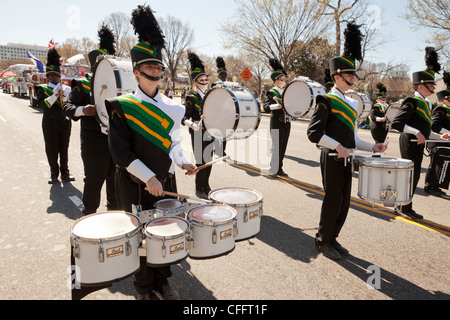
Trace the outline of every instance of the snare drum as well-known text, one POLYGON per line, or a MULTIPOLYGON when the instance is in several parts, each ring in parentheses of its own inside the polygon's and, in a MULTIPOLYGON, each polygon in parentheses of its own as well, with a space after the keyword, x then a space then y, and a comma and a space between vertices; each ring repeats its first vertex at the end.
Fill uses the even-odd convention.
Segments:
POLYGON ((369 117, 372 107, 373 103, 372 102, 368 96, 362 93, 356 92, 352 90, 348 90, 345 94, 347 96, 357 101, 358 102, 357 119, 365 119, 368 115, 369 117))
POLYGON ((188 221, 180 217, 160 217, 151 220, 146 224, 144 230, 147 265, 154 267, 161 267, 176 264, 186 259, 188 255, 189 245, 190 225, 188 221))
POLYGON ((189 257, 195 259, 206 259, 221 256, 229 253, 235 249, 235 236, 237 236, 237 223, 236 218, 237 214, 236 210, 228 206, 219 204, 212 204, 210 205, 202 205, 191 209, 188 213, 188 218, 192 228, 191 235, 191 245, 189 251, 189 257))
POLYGON ((260 231, 261 218, 263 214, 263 197, 261 193, 253 189, 241 188, 233 188, 228 188, 213 189, 209 194, 209 197, 213 202, 227 205, 235 209, 237 213, 237 224, 238 234, 235 238, 236 241, 248 239, 258 234, 260 231))
POLYGON ((256 132, 259 126, 261 115, 260 104, 251 91, 245 88, 237 88, 215 87, 206 94, 202 107, 202 114, 204 117, 203 123, 205 128, 212 137, 221 140, 246 139, 256 132))
POLYGON ((293 80, 286 88, 283 93, 282 100, 282 105, 285 113, 293 118, 299 118, 305 116, 315 109, 317 95, 325 95, 327 92, 325 87, 321 84, 304 77, 300 77, 293 80))
POLYGON ((117 97, 118 96, 134 92, 138 86, 134 76, 132 64, 131 60, 121 60, 121 59, 109 56, 99 56, 95 71, 93 75, 91 87, 97 111, 96 118, 101 126, 103 133, 107 134, 107 129, 109 120, 109 116, 105 104, 105 100, 117 97))
POLYGON ((387 121, 392 124, 399 110, 402 105, 404 100, 400 100, 400 101, 395 102, 390 105, 389 106, 386 111, 386 115, 387 121))
POLYGON ((413 191, 413 179, 414 165, 412 161, 404 159, 382 158, 361 158, 359 165, 359 178, 358 197, 371 203, 383 205, 389 207, 399 206, 408 204, 412 201, 413 191))
POLYGON ((132 275, 138 271, 140 267, 138 249, 142 240, 141 227, 138 217, 129 213, 118 211, 112 211, 110 212, 97 213, 82 218, 75 222, 71 229, 71 243, 75 260, 76 269, 75 271, 77 283, 86 286, 95 286, 113 283, 124 279, 132 275))

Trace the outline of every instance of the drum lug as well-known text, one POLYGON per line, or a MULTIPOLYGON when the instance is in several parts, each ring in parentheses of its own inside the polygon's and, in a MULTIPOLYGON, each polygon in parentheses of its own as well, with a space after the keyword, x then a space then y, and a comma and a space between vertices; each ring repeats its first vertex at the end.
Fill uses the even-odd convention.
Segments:
POLYGON ((166 248, 165 241, 163 241, 162 250, 162 257, 165 258, 166 256, 166 248))
POLYGON ((73 253, 74 257, 80 259, 80 245, 79 247, 78 243, 75 242, 74 249, 73 248, 73 253))
POLYGON ((104 250, 100 245, 99 250, 99 254, 98 252, 99 256, 99 262, 102 263, 104 262, 104 250))
POLYGON ((238 229, 237 222, 236 220, 233 226, 233 236, 236 237, 238 236, 238 229))
POLYGON ((213 244, 216 244, 217 242, 217 231, 218 230, 214 229, 212 235, 212 240, 213 244))
POLYGON ((132 253, 132 247, 129 240, 128 240, 125 245, 125 252, 126 256, 130 256, 132 253))

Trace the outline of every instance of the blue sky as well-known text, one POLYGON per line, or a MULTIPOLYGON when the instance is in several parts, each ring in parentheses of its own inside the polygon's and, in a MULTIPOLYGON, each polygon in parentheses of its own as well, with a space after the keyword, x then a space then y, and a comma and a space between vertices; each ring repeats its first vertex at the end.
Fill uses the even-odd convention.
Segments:
MULTIPOLYGON (((13 1, 0 0, 0 10, 2 14, 0 38, 0 44, 15 43, 34 44, 46 46, 51 38, 61 43, 68 38, 80 38, 87 36, 96 41, 99 22, 105 17, 111 13, 120 11, 129 14, 139 4, 144 2, 110 0, 90 1, 85 0, 69 1, 61 1, 47 0, 33 1, 29 0, 13 1)), ((220 34, 218 30, 222 24, 231 18, 239 8, 233 0, 147 0, 146 3, 150 5, 158 17, 174 16, 189 24, 195 30, 195 41, 193 46, 196 51, 212 56, 227 55, 220 43, 220 34)), ((424 62, 424 49, 426 45, 427 30, 414 31, 408 22, 400 17, 405 11, 404 7, 408 0, 368 0, 370 4, 379 7, 382 11, 380 31, 391 40, 385 47, 369 54, 368 59, 374 62, 390 61, 395 62, 406 62, 411 68, 411 72, 421 70, 425 67, 424 62)))

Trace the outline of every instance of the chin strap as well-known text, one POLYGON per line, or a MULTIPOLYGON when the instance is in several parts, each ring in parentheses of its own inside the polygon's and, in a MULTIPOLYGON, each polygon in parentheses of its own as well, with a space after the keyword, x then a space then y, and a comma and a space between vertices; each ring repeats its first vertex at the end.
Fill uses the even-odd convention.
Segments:
POLYGON ((432 94, 436 93, 434 92, 436 91, 433 91, 429 88, 427 84, 424 83, 424 85, 428 91, 432 94))

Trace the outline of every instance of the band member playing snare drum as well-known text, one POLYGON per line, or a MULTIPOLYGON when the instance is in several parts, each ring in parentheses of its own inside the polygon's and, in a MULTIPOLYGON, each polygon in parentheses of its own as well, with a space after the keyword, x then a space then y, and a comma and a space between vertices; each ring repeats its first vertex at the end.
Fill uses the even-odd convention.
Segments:
POLYGON ((363 141, 358 138, 356 125, 358 102, 345 96, 344 93, 353 86, 358 76, 355 67, 355 60, 361 60, 361 34, 358 27, 350 22, 345 32, 346 43, 344 56, 336 57, 330 60, 330 73, 335 84, 330 93, 326 95, 317 96, 316 108, 307 131, 307 135, 311 142, 315 143, 322 147, 320 161, 322 177, 325 193, 321 211, 319 226, 315 241, 317 249, 330 259, 339 259, 344 255, 349 255, 348 250, 341 246, 336 240, 346 220, 350 204, 352 177, 352 167, 343 160, 349 157, 350 149, 356 148, 361 150, 379 152, 384 152, 388 146, 384 144, 374 144, 363 141), (338 152, 338 157, 332 157, 328 154, 338 152))
POLYGON ((267 92, 263 107, 266 112, 271 113, 270 125, 272 145, 271 150, 272 151, 271 162, 269 171, 271 175, 275 176, 279 175, 285 177, 289 176, 283 171, 283 163, 289 139, 291 128, 290 118, 284 111, 282 107, 282 95, 287 83, 286 73, 281 64, 277 59, 270 59, 269 62, 273 70, 271 78, 274 83, 274 87, 267 92))
MULTIPOLYGON (((105 101, 107 108, 110 112, 109 125, 109 143, 112 156, 117 166, 116 173, 116 189, 118 205, 121 210, 132 212, 132 205, 140 205, 143 210, 152 210, 157 201, 161 200, 164 191, 177 192, 174 171, 174 163, 191 175, 196 174, 196 167, 188 162, 183 156, 180 139, 180 125, 186 109, 172 100, 160 94, 158 87, 163 74, 164 66, 161 52, 165 42, 158 23, 153 15, 151 8, 147 6, 139 6, 132 12, 132 22, 140 42, 131 49, 131 58, 134 70, 134 75, 139 85, 134 94, 125 95, 105 101)), ((179 295, 169 286, 168 279, 171 275, 170 266, 157 268, 147 266, 145 257, 140 257, 140 270, 135 276, 134 284, 140 298, 147 299, 154 297, 154 291, 159 292, 164 299, 171 300, 179 299, 179 295)))
POLYGON ((377 95, 378 96, 377 101, 372 107, 370 114, 370 119, 371 121, 370 128, 373 139, 378 143, 385 143, 388 132, 387 125, 386 111, 388 106, 386 102, 387 102, 387 92, 386 88, 382 83, 378 83, 377 86, 378 90, 377 95))
MULTIPOLYGON (((431 117, 431 102, 426 98, 433 94, 436 87, 435 78, 435 74, 441 70, 437 53, 433 47, 426 47, 426 70, 413 73, 413 84, 415 92, 415 96, 405 99, 396 116, 392 124, 392 128, 400 132, 400 151, 402 158, 410 160, 414 162, 413 194, 414 194, 420 178, 421 168, 426 140, 430 138, 438 140, 450 140, 448 134, 441 135, 431 131, 432 120, 431 117), (418 142, 410 141, 417 139, 418 142)), ((402 206, 397 211, 406 215, 414 219, 423 219, 422 215, 415 212, 412 208, 412 203, 402 206)))

